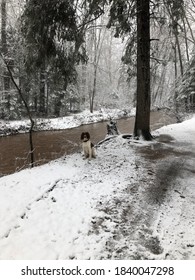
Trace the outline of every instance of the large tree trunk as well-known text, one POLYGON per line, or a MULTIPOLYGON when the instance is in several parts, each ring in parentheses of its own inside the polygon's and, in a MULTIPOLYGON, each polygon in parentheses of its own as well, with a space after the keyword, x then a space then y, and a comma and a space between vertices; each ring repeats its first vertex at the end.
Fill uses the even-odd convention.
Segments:
POLYGON ((151 140, 152 138, 150 131, 150 27, 149 0, 137 0, 137 94, 136 115, 134 133, 135 136, 138 137, 142 136, 145 140, 151 140))

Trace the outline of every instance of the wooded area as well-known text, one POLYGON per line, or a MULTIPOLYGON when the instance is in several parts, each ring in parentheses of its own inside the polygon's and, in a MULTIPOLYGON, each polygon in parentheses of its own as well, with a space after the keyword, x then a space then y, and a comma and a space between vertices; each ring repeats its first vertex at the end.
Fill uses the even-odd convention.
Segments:
POLYGON ((57 117, 88 109, 92 112, 103 107, 112 108, 131 108, 136 107, 136 122, 134 132, 136 136, 143 135, 146 140, 150 139, 149 117, 150 109, 168 107, 174 108, 176 112, 183 110, 194 110, 195 100, 194 62, 195 58, 194 48, 195 0, 157 0, 153 1, 135 0, 73 0, 41 0, 1 0, 1 50, 0 71, 1 75, 0 84, 0 118, 9 120, 30 117, 33 129, 33 117, 57 117))

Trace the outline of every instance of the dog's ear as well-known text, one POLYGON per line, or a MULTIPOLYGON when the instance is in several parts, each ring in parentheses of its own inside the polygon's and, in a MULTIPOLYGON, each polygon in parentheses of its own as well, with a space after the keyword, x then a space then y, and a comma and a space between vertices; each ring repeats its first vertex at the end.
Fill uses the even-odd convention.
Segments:
POLYGON ((85 134, 88 140, 89 138, 90 140, 90 136, 89 132, 86 132, 85 134))
POLYGON ((85 139, 84 138, 84 134, 86 133, 82 132, 81 135, 81 140, 85 139))

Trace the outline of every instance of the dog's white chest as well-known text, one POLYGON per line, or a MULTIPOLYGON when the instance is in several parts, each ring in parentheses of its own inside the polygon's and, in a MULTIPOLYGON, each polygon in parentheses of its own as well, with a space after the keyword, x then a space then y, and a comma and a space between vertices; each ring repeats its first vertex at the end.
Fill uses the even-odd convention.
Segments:
POLYGON ((84 152, 89 152, 90 148, 91 150, 91 145, 90 141, 85 141, 87 142, 83 142, 83 148, 84 152))

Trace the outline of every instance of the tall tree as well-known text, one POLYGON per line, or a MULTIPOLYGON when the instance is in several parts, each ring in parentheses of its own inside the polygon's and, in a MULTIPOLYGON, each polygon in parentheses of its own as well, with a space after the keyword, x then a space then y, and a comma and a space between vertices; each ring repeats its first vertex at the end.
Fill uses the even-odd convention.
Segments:
MULTIPOLYGON (((8 55, 7 38, 7 30, 6 32, 7 26, 7 5, 6 0, 1 0, 1 52, 6 59, 8 63, 8 55)), ((6 101, 6 108, 9 113, 10 111, 10 83, 9 72, 8 74, 6 67, 3 74, 3 87, 4 97, 6 101)))
POLYGON ((151 140, 152 138, 150 131, 150 0, 137 0, 137 95, 136 114, 134 131, 134 135, 138 137, 142 135, 145 140, 151 140))
POLYGON ((182 77, 183 75, 183 64, 182 59, 181 48, 179 40, 179 28, 181 28, 180 24, 179 26, 179 21, 182 17, 184 13, 184 7, 183 9, 184 3, 184 1, 182 0, 173 1, 169 0, 163 0, 165 6, 168 12, 170 19, 171 23, 170 26, 173 32, 175 39, 175 52, 177 49, 180 66, 180 72, 182 77))
POLYGON ((114 25, 116 28, 116 32, 115 36, 128 36, 129 39, 127 44, 125 56, 123 57, 123 61, 129 64, 132 60, 131 55, 131 51, 134 50, 135 43, 134 39, 136 38, 137 44, 136 48, 137 82, 136 107, 136 114, 134 130, 134 135, 138 137, 142 136, 146 140, 151 140, 152 138, 150 131, 150 0, 135 0, 125 1, 117 0, 112 2, 110 12, 110 20, 108 26, 114 25), (137 29, 135 34, 135 25, 137 29))
MULTIPOLYGON (((53 69, 55 66, 57 75, 64 79, 64 85, 63 92, 65 93, 69 83, 74 83, 76 80, 76 70, 75 66, 80 62, 85 62, 86 58, 85 51, 83 47, 85 31, 89 23, 99 17, 103 13, 103 9, 99 5, 100 0, 93 0, 88 3, 87 1, 56 0, 57 1, 45 0, 40 1, 34 0, 28 0, 23 16, 23 33, 26 40, 28 52, 27 60, 32 72, 33 70, 32 65, 41 68, 46 61, 49 64, 53 64, 53 69)), ((56 103, 56 114, 58 113, 61 105, 64 94, 58 96, 59 97, 56 103)))
POLYGON ((99 27, 97 27, 97 23, 96 20, 91 28, 92 46, 92 52, 91 50, 92 56, 93 72, 92 81, 92 85, 90 85, 89 91, 90 111, 92 113, 93 113, 94 107, 94 100, 96 96, 97 78, 99 64, 102 51, 103 42, 105 38, 106 33, 106 29, 107 28, 103 27, 103 20, 102 17, 100 23, 101 28, 99 27))

